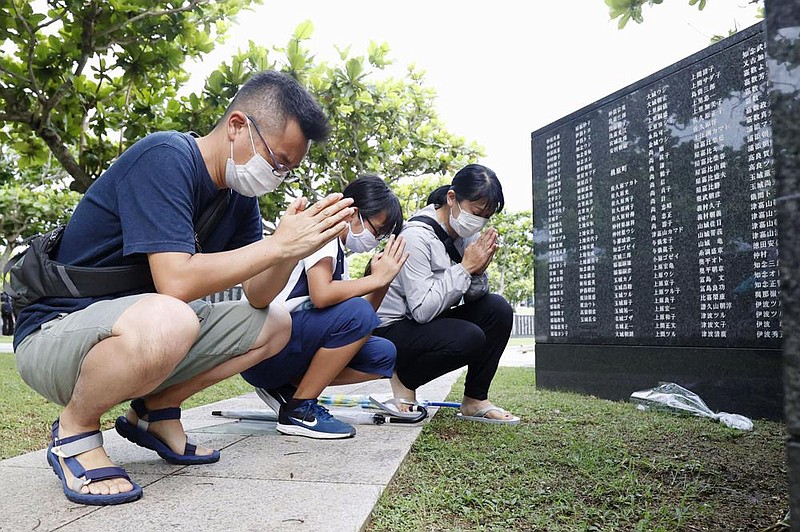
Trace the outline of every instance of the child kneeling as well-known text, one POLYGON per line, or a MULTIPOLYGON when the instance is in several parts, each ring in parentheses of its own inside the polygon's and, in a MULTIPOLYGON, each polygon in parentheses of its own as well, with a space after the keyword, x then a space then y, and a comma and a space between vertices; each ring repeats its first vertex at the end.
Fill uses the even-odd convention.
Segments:
POLYGON ((273 303, 283 303, 292 315, 292 334, 288 343, 281 352, 243 372, 242 377, 255 387, 258 394, 278 415, 277 430, 282 433, 321 439, 347 438, 356 434, 353 427, 333 417, 316 399, 328 385, 350 384, 391 377, 394 369, 396 350, 391 341, 370 335, 380 323, 375 312, 394 278, 402 267, 407 257, 403 240, 399 235, 403 220, 399 200, 378 176, 364 176, 349 184, 343 192, 345 197, 353 197, 355 210, 348 227, 332 241, 317 252, 299 262, 292 273, 286 286, 273 303), (357 253, 373 250, 383 238, 387 240, 384 250, 372 257, 370 274, 360 279, 345 279, 344 246, 357 253))

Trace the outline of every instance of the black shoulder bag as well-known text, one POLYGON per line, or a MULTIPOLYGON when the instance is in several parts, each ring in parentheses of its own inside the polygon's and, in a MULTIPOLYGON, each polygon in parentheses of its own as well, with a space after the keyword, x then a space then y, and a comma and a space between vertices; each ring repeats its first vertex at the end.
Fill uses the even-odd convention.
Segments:
MULTIPOLYGON (((52 259, 61 242, 65 226, 60 225, 49 232, 33 236, 26 241, 28 247, 10 259, 4 268, 4 290, 11 297, 15 316, 27 306, 45 297, 98 297, 142 288, 154 285, 148 263, 132 265, 105 267, 85 267, 63 264, 52 259)), ((199 219, 195 231, 196 251, 201 251, 201 245, 224 215, 229 199, 229 190, 220 192, 199 219)))

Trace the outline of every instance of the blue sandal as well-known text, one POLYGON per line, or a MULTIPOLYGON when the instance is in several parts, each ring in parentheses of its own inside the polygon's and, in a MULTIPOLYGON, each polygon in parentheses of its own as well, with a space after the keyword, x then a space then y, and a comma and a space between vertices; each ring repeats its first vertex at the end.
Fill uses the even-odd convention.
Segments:
POLYGON ((103 440, 102 433, 98 430, 83 433, 63 438, 58 438, 59 419, 52 424, 52 442, 47 450, 47 459, 54 471, 61 481, 64 493, 68 500, 76 503, 88 505, 115 505, 135 501, 142 497, 143 492, 141 486, 131 480, 125 470, 119 467, 105 467, 87 470, 80 464, 75 456, 103 446, 103 440), (132 490, 116 494, 103 494, 80 493, 81 488, 93 482, 113 478, 123 478, 129 481, 133 486, 132 490), (69 484, 58 457, 64 458, 64 463, 75 478, 69 484))
POLYGON ((115 423, 116 430, 121 436, 138 445, 157 452, 160 457, 170 463, 178 465, 192 465, 214 463, 220 459, 220 451, 214 450, 210 455, 196 455, 196 446, 187 438, 183 454, 176 453, 162 440, 148 431, 149 424, 153 422, 176 419, 180 419, 182 410, 178 407, 174 407, 148 411, 143 399, 139 398, 131 401, 131 407, 137 415, 138 419, 135 425, 129 422, 125 416, 118 417, 115 423), (145 416, 149 417, 147 420, 141 419, 145 416))

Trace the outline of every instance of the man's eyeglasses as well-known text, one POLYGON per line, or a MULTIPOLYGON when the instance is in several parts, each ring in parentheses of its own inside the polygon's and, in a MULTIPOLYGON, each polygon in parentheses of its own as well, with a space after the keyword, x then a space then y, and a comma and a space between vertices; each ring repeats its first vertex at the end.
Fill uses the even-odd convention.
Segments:
POLYGON ((264 144, 273 162, 273 166, 272 171, 275 176, 285 180, 291 176, 292 169, 281 163, 277 160, 273 152, 259 130, 253 118, 249 115, 245 115, 246 117, 252 124, 258 136, 264 144))

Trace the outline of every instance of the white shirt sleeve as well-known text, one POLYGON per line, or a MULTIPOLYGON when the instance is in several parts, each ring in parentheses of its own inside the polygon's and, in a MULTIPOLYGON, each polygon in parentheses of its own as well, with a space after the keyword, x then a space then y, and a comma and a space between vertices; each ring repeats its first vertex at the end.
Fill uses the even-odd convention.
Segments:
POLYGON ((333 239, 319 250, 313 254, 299 261, 292 272, 286 285, 275 299, 275 302, 282 304, 290 313, 306 302, 310 300, 310 296, 303 291, 302 295, 297 295, 289 299, 300 279, 303 272, 308 270, 322 260, 329 259, 334 261, 333 267, 335 268, 335 262, 338 252, 338 244, 337 239, 333 239))
POLYGON ((322 260, 326 258, 330 258, 334 264, 331 266, 335 267, 335 263, 338 254, 339 246, 337 241, 338 236, 326 244, 319 250, 311 255, 310 255, 302 260, 306 272, 322 260))

